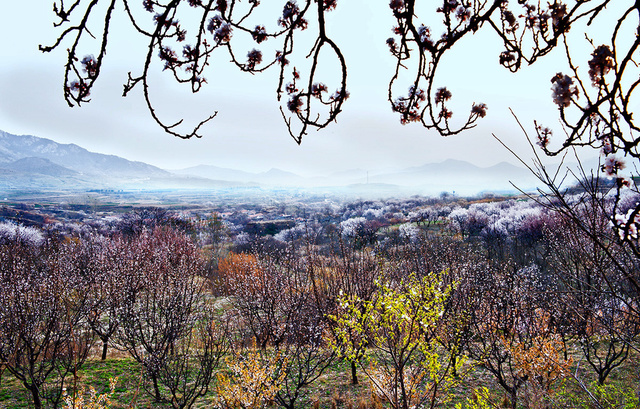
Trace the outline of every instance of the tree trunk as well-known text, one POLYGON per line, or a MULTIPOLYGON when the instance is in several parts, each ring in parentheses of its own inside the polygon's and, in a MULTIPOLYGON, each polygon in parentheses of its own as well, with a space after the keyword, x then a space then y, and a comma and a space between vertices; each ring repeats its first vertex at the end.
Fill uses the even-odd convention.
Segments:
POLYGON ((597 372, 598 374, 598 382, 599 386, 603 386, 605 381, 608 374, 609 373, 605 370, 602 370, 597 372))
POLYGON ((38 387, 34 385, 32 385, 29 389, 32 395, 33 399, 34 408, 37 409, 41 409, 42 407, 42 402, 39 393, 38 387))
POLYGON ((512 388, 510 392, 511 408, 513 409, 517 409, 517 390, 516 388, 512 388))
POLYGON ((450 357, 452 364, 452 375, 454 378, 455 379, 460 379, 460 375, 458 373, 457 368, 457 364, 458 356, 456 352, 452 352, 450 357))
POLYGON ((108 338, 102 338, 103 346, 102 351, 101 360, 106 360, 108 348, 108 338))
POLYGON ((356 369, 356 363, 355 361, 351 361, 350 363, 351 369, 351 381, 352 385, 357 385, 358 383, 358 381, 356 369))
POLYGON ((159 388, 157 376, 154 373, 152 376, 151 374, 152 379, 155 397, 155 401, 159 403, 160 403, 162 399, 159 388))

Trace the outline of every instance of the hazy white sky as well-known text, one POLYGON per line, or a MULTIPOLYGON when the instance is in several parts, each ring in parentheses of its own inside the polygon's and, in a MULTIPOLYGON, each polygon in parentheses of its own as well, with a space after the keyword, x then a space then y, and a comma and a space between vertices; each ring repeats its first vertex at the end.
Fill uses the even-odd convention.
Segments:
POLYGON ((373 171, 407 167, 454 158, 485 166, 515 159, 490 136, 492 132, 514 147, 523 146, 523 136, 507 108, 512 108, 524 123, 530 125, 535 117, 550 125, 557 123, 557 110, 551 101, 550 78, 563 68, 561 54, 553 54, 537 65, 518 74, 511 74, 499 66, 496 36, 482 34, 461 43, 445 62, 437 86, 445 85, 453 92, 454 112, 463 120, 473 102, 485 102, 489 107, 488 115, 478 127, 460 136, 444 138, 415 124, 402 126, 386 100, 387 86, 394 64, 385 44, 394 23, 385 0, 339 0, 337 9, 330 13, 329 35, 341 46, 348 63, 348 89, 351 95, 336 123, 319 132, 312 131, 299 146, 290 138, 281 117, 275 95, 277 71, 257 76, 247 75, 229 67, 224 56, 205 75, 210 82, 199 94, 193 95, 180 88, 158 67, 153 96, 167 122, 183 117, 190 123, 217 109, 219 116, 203 129, 204 137, 198 140, 181 140, 165 134, 151 121, 140 92, 135 92, 125 99, 121 95, 127 72, 139 73, 146 45, 136 39, 127 22, 121 19, 114 26, 102 75, 92 94, 92 102, 79 108, 68 108, 62 96, 63 69, 66 45, 51 54, 40 54, 37 45, 53 43, 57 32, 53 27, 52 0, 0 1, 0 15, 4 16, 0 31, 3 44, 0 48, 0 129, 15 134, 29 134, 49 138, 61 143, 75 143, 90 150, 142 161, 167 169, 173 169, 205 164, 255 171, 265 171, 273 167, 305 174, 327 174, 334 171, 357 168, 373 171))

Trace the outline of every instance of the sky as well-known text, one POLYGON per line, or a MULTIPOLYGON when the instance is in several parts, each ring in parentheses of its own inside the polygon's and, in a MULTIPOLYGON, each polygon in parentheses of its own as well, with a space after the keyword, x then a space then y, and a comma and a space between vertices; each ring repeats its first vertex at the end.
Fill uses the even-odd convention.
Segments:
MULTIPOLYGON (((0 48, 0 129, 13 134, 25 134, 48 138, 60 143, 73 143, 93 151, 145 162, 166 169, 179 169, 202 164, 259 172, 277 168, 305 175, 326 175, 342 170, 361 169, 373 172, 393 170, 430 163, 438 163, 450 158, 467 161, 479 166, 487 167, 503 161, 518 163, 516 159, 493 138, 493 133, 526 158, 531 156, 523 134, 510 112, 510 107, 531 131, 534 118, 551 125, 557 124, 557 108, 551 101, 550 78, 564 68, 562 54, 555 51, 534 66, 513 75, 498 64, 499 44, 494 34, 480 33, 457 45, 444 62, 435 86, 447 86, 453 94, 454 118, 465 119, 472 102, 484 102, 489 106, 488 114, 477 127, 462 134, 445 138, 416 124, 401 125, 398 116, 391 111, 387 97, 387 86, 394 69, 394 61, 385 43, 394 23, 386 0, 339 0, 337 9, 328 14, 328 33, 342 49, 348 64, 348 89, 351 94, 336 122, 318 132, 311 130, 299 147, 291 138, 283 122, 276 97, 277 70, 254 76, 233 69, 222 54, 205 75, 208 81, 202 91, 194 95, 182 88, 156 65, 153 77, 152 97, 167 122, 182 118, 191 125, 217 109, 218 116, 202 129, 203 139, 182 140, 166 134, 152 121, 139 90, 123 99, 122 86, 129 72, 140 73, 146 44, 139 40, 126 20, 119 18, 112 27, 108 51, 101 75, 92 94, 92 101, 80 107, 69 108, 63 98, 62 87, 67 44, 47 55, 38 51, 38 44, 52 44, 60 31, 53 27, 52 0, 0 1, 0 15, 7 16, 0 27, 3 44, 0 48)), ((123 17, 123 6, 119 3, 116 12, 123 17)))

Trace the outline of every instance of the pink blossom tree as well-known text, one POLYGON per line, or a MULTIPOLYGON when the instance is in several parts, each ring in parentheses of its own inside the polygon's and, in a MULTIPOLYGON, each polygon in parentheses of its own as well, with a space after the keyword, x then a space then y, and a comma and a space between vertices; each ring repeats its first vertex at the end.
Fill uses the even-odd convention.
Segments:
POLYGON ((63 396, 62 392, 65 381, 70 375, 74 375, 87 357, 93 342, 93 335, 87 321, 89 298, 84 290, 86 281, 82 273, 82 247, 76 243, 65 243, 43 242, 36 245, 31 241, 18 240, 0 245, 0 359, 7 370, 30 392, 35 409, 42 408, 47 401, 55 407, 61 403, 63 396))

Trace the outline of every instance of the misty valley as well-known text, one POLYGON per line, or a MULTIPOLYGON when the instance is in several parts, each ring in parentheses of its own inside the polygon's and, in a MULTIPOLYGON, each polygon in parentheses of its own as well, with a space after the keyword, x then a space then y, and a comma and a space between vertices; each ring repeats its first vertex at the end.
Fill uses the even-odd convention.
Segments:
MULTIPOLYGON (((250 189, 211 193, 155 191, 34 192, 18 201, 6 199, 0 205, 0 377, 0 404, 4 407, 80 407, 91 402, 99 407, 335 408, 436 407, 585 407, 584 384, 612 407, 637 405, 635 374, 640 326, 635 310, 638 293, 625 272, 637 272, 637 259, 614 240, 611 228, 591 193, 578 185, 565 198, 589 223, 583 231, 539 196, 487 194, 465 197, 447 192, 434 196, 370 199, 284 189, 261 190, 260 196, 250 189)), ((617 203, 622 214, 634 206, 639 198, 630 191, 617 203)), ((603 179, 599 188, 605 199, 611 184, 603 179)))
POLYGON ((21 1, 0 1, 4 42, 0 52, 0 126, 0 169, 0 408, 103 409, 131 408, 220 409, 615 409, 640 407, 640 142, 634 94, 639 88, 640 0, 446 0, 430 1, 246 0, 172 0, 54 1, 45 7, 21 1))

